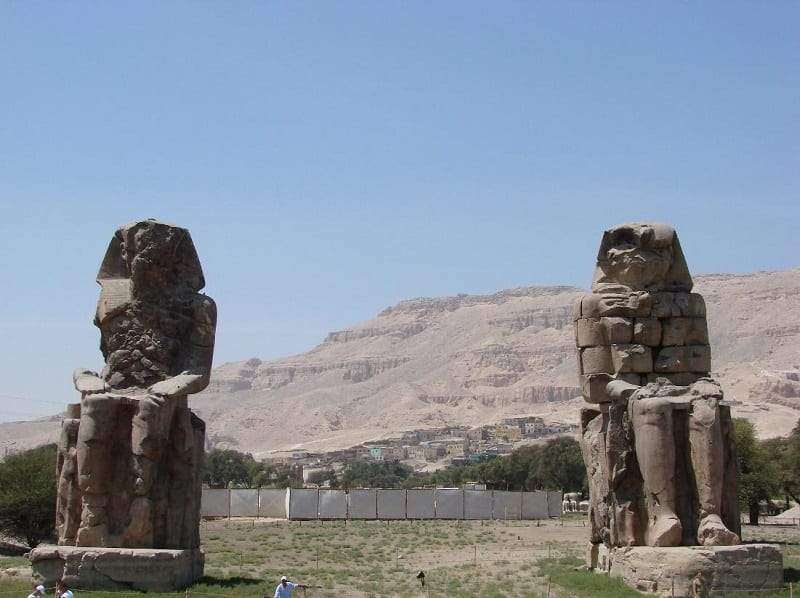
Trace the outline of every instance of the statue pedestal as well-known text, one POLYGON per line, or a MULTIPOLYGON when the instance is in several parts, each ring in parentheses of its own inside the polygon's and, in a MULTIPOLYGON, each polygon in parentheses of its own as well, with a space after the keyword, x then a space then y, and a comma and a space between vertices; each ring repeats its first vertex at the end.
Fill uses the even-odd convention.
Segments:
POLYGON ((61 578, 76 591, 102 589, 116 590, 129 589, 164 592, 183 589, 202 577, 204 568, 204 554, 200 548, 183 550, 108 548, 42 545, 29 552, 34 580, 50 587, 61 578))
POLYGON ((661 547, 638 546, 609 548, 601 544, 592 544, 589 550, 587 566, 596 571, 620 578, 629 586, 637 590, 667 597, 685 597, 706 596, 713 592, 779 590, 783 585, 783 555, 779 546, 770 544, 749 544, 730 546, 708 547, 701 546, 661 547))

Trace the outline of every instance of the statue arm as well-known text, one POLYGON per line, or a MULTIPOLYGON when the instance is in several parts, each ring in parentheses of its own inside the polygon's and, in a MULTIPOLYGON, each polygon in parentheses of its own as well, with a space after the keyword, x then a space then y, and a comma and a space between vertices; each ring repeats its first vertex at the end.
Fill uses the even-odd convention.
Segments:
POLYGON ((609 382, 606 386, 606 391, 609 397, 613 400, 626 400, 635 392, 641 388, 641 386, 629 383, 623 380, 616 379, 609 382))
POLYGON ((97 373, 86 369, 79 368, 73 371, 73 382, 76 389, 83 394, 92 394, 104 392, 108 390, 106 383, 97 373))
POLYGON ((152 385, 148 390, 153 395, 164 397, 178 396, 197 393, 206 388, 209 382, 212 363, 216 323, 216 307, 212 299, 204 295, 198 295, 194 311, 194 325, 188 338, 185 343, 184 369, 181 373, 152 385))

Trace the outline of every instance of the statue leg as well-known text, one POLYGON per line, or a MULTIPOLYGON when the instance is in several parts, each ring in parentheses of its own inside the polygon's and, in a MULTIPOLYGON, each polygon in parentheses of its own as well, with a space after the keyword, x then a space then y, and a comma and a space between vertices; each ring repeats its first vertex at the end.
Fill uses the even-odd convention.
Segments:
POLYGON ((149 396, 138 401, 136 412, 132 421, 131 447, 134 472, 136 476, 134 487, 134 496, 130 508, 130 521, 125 534, 126 545, 134 547, 152 546, 153 542, 156 504, 153 494, 153 485, 157 477, 162 455, 168 438, 172 414, 174 410, 173 402, 159 397, 149 396))
POLYGON ((643 479, 647 498, 649 518, 647 532, 647 543, 651 546, 680 546, 682 535, 682 525, 676 513, 675 469, 675 455, 672 414, 672 406, 668 400, 657 398, 645 398, 629 400, 629 411, 634 430, 636 453, 643 479))
POLYGON ((105 546, 109 539, 109 532, 107 508, 111 489, 112 472, 114 465, 112 461, 112 447, 115 422, 119 407, 118 399, 105 395, 89 395, 83 399, 76 448, 77 474, 81 497, 82 509, 75 544, 79 546, 105 546))
POLYGON ((725 466, 723 441, 718 403, 718 399, 714 397, 704 397, 692 401, 692 409, 689 419, 689 438, 692 464, 694 471, 700 507, 700 521, 697 534, 699 543, 706 546, 725 545, 734 545, 740 542, 739 537, 725 526, 721 518, 723 483, 723 477, 725 466))

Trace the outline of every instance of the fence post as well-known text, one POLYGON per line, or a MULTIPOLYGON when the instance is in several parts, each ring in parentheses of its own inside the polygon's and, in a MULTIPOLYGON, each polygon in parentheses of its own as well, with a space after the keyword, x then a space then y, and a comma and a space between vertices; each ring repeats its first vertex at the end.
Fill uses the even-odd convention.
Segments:
POLYGON ((475 544, 474 547, 474 564, 477 568, 477 544, 475 544))
POLYGON ((547 596, 547 598, 550 598, 551 588, 551 578, 552 577, 548 576, 547 596))
POLYGON ((672 577, 671 582, 671 594, 672 598, 674 598, 675 594, 675 581, 674 577, 672 577))

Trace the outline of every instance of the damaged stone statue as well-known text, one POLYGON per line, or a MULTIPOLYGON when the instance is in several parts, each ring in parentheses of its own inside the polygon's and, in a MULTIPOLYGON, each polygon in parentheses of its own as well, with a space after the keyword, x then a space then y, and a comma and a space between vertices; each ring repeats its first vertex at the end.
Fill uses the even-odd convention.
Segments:
MULTIPOLYGON (((199 292, 206 284, 190 233, 185 229, 148 219, 119 228, 113 236, 97 277, 101 290, 94 322, 101 332, 100 347, 106 363, 100 374, 80 368, 73 375, 75 387, 81 394, 81 403, 68 406, 58 450, 58 493, 56 519, 59 546, 165 550, 174 562, 171 570, 164 554, 156 555, 166 579, 159 587, 181 587, 202 574, 202 554, 199 550, 199 527, 202 465, 206 424, 188 409, 187 396, 205 389, 209 381, 216 324, 216 308, 212 299, 199 292)), ((93 579, 82 571, 79 586, 112 587, 132 582, 102 574, 97 566, 93 579)), ((67 577, 71 573, 69 552, 61 547, 57 551, 67 577)), ((46 562, 46 548, 32 555, 35 574, 37 561, 46 562)), ((137 586, 133 586, 156 590, 152 583, 137 586)))
POLYGON ((740 544, 740 521, 737 501, 736 460, 731 417, 720 386, 710 376, 710 352, 705 304, 701 295, 692 292, 693 282, 674 228, 658 223, 635 223, 615 226, 603 234, 590 294, 577 301, 574 315, 582 394, 590 405, 581 411, 581 443, 589 479, 590 567, 609 570, 612 552, 618 563, 617 570, 623 569, 625 550, 612 551, 617 547, 734 546, 740 544))

